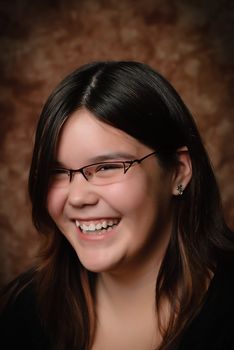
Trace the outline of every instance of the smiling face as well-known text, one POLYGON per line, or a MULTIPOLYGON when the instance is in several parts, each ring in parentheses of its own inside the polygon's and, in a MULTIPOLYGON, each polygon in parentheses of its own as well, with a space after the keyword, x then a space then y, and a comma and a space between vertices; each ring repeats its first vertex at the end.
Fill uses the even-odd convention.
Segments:
MULTIPOLYGON (((112 183, 104 185, 98 185, 88 182, 80 172, 76 173, 73 177, 71 182, 66 186, 57 186, 52 180, 47 197, 47 208, 51 217, 75 250, 81 262, 88 270, 97 272, 110 271, 115 271, 122 268, 142 266, 157 263, 157 260, 162 258, 170 236, 172 216, 172 174, 162 168, 155 156, 150 156, 141 163, 133 166, 123 175, 122 181, 112 183)), ((70 169, 78 169, 84 166, 101 161, 121 161, 139 159, 154 151, 125 133, 102 122, 85 109, 80 109, 72 114, 63 126, 59 140, 56 155, 56 160, 62 167, 70 169)))

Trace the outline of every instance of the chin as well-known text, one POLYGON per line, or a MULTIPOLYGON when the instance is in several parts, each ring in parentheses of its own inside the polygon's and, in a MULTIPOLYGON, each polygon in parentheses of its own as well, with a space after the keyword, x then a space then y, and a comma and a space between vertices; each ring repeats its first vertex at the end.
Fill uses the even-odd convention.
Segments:
POLYGON ((92 259, 92 261, 91 261, 87 259, 80 259, 81 264, 89 271, 91 272, 98 273, 107 272, 112 270, 115 269, 116 264, 114 263, 107 263, 106 259, 103 259, 106 261, 97 261, 96 259, 92 259))
POLYGON ((105 272, 109 270, 108 268, 101 265, 93 264, 85 264, 81 262, 83 266, 84 266, 86 270, 91 271, 89 272, 100 273, 105 272))

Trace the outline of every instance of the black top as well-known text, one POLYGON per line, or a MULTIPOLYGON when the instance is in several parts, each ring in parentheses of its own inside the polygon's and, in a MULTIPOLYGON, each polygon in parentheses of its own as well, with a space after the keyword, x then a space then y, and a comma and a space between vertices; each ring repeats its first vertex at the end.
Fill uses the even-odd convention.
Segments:
MULTIPOLYGON (((180 344, 176 350, 234 350, 234 263, 222 263, 218 268, 208 290, 205 302, 200 312, 185 331, 180 344)), ((5 346, 1 349, 9 350, 14 349, 46 350, 51 348, 40 324, 36 310, 35 297, 33 287, 29 284, 17 297, 14 301, 10 302, 4 312, 2 312, 0 319, 0 343, 5 346)))
MULTIPOLYGON (((16 296, 13 294, 3 312, 1 312, 0 319, 0 344, 4 344, 3 349, 0 345, 0 349, 12 350, 14 349, 25 350, 29 349, 34 350, 50 350, 49 342, 40 323, 36 308, 35 295, 33 284, 29 284, 16 296)), ((25 279, 25 275, 17 277, 18 287, 19 289, 22 283, 25 279)), ((10 289, 11 285, 16 283, 13 280, 13 283, 3 289, 10 289)))
POLYGON ((185 332, 178 350, 234 350, 234 263, 232 262, 226 262, 219 265, 209 287, 205 302, 200 312, 190 325, 185 332))

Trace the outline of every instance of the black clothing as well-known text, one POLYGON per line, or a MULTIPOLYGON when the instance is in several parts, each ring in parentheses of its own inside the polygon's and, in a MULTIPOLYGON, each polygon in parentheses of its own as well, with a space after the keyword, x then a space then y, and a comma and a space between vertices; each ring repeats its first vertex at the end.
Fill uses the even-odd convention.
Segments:
POLYGON ((178 350, 234 350, 234 265, 233 260, 226 262, 219 265, 209 287, 204 305, 198 315, 191 323, 185 332, 178 350))
MULTIPOLYGON (((0 348, 6 350, 20 349, 29 350, 27 349, 36 350, 50 350, 49 341, 44 332, 36 309, 34 284, 30 283, 15 297, 14 295, 11 297, 5 309, 1 312, 0 321, 0 342, 4 346, 0 348)), ((20 289, 21 282, 20 276, 18 284, 20 289)))
MULTIPOLYGON (((181 340, 180 344, 176 350, 234 350, 234 263, 222 263, 218 267, 209 287, 204 305, 197 316, 185 330, 181 340)), ((43 350, 52 349, 40 323, 36 308, 35 298, 33 284, 29 284, 17 297, 14 302, 10 302, 1 315, 0 322, 0 334, 1 344, 5 345, 0 348, 9 350, 14 349, 20 349, 43 350)))

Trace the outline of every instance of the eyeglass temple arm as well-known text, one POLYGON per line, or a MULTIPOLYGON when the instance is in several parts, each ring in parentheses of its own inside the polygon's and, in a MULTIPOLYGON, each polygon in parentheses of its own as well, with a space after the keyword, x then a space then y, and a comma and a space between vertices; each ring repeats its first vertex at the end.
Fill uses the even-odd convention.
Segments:
POLYGON ((147 158, 151 156, 156 154, 158 152, 155 151, 151 153, 138 160, 135 160, 139 163, 140 163, 147 158))

